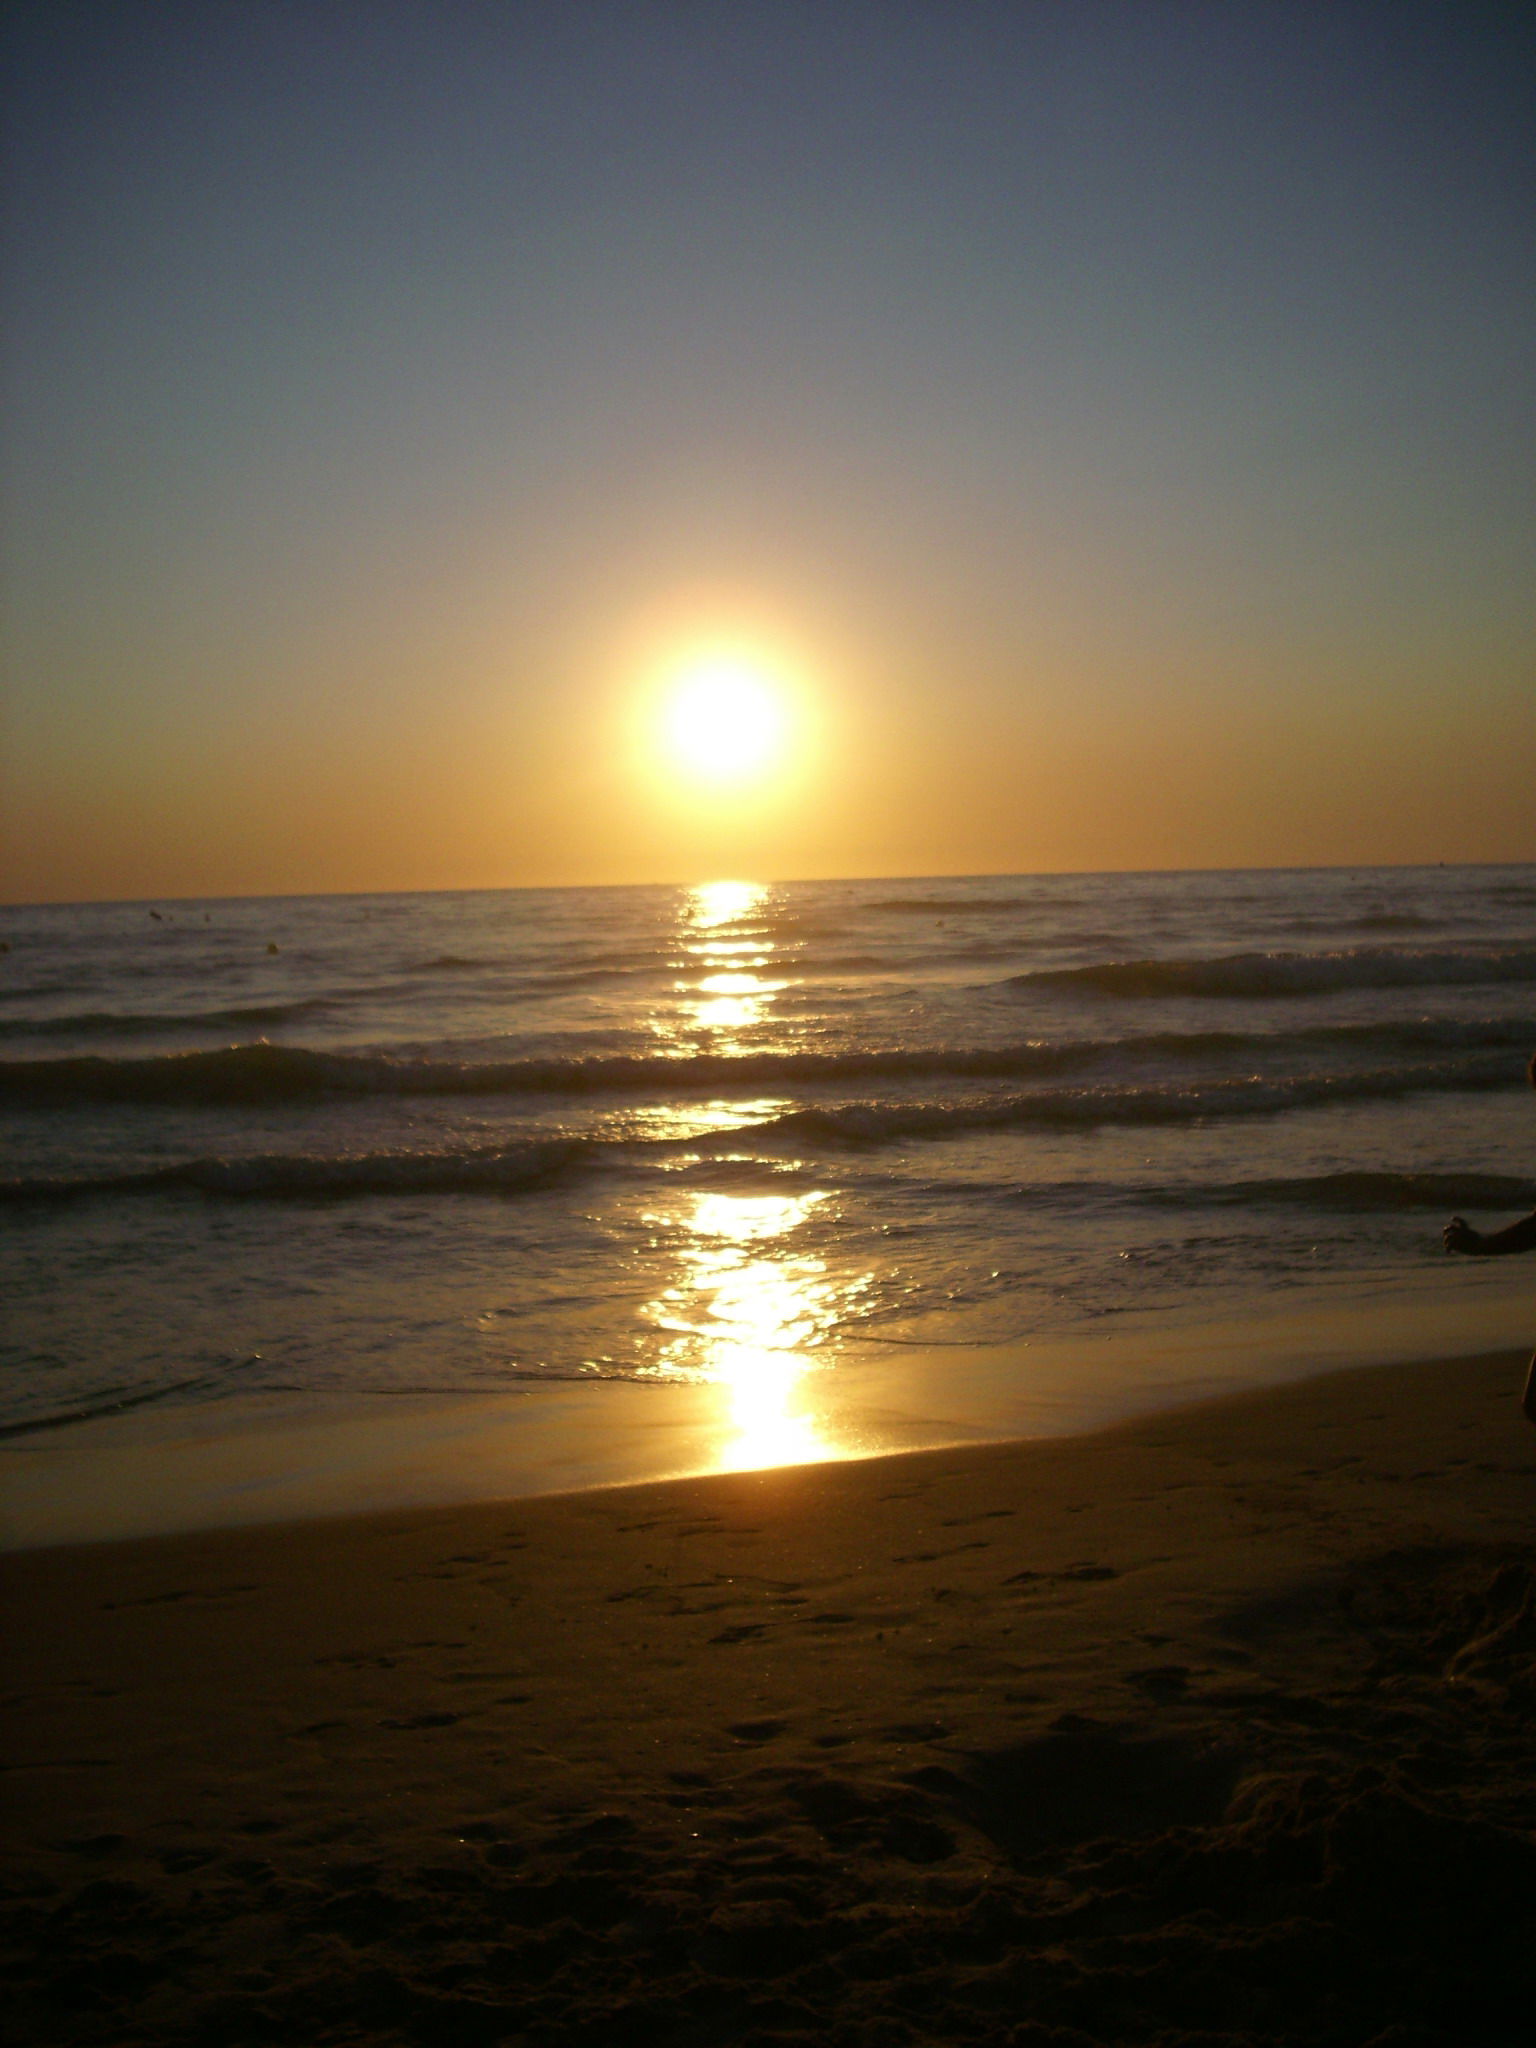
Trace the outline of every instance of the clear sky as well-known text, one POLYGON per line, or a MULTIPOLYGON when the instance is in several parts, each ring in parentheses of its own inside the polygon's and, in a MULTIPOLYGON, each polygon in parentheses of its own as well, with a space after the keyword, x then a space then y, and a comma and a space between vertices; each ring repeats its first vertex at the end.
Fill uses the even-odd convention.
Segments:
POLYGON ((5 195, 5 896, 12 900, 649 880, 1536 857, 1536 16, 1528 6, 1334 0, 522 0, 10 0, 5 195), (778 735, 758 773, 711 781, 667 735, 666 694, 680 668, 725 651, 775 698, 778 735))

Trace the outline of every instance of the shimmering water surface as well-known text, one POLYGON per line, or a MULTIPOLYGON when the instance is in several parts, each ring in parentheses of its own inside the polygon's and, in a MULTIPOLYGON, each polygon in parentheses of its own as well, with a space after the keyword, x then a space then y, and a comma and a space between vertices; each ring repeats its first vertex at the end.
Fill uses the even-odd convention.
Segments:
POLYGON ((1488 1272, 1439 1252, 1445 1214, 1505 1215, 1536 1204, 1536 1105, 1523 1074, 1536 1034, 1536 867, 990 878, 57 906, 0 912, 0 1219, 0 1422, 28 1432, 150 1401, 192 1402, 269 1389, 486 1391, 539 1379, 709 1380, 724 1389, 745 1458, 816 1456, 816 1377, 870 1344, 947 1344, 961 1376, 972 1347, 1107 1328, 1132 1315, 1168 1329, 1281 1304, 1318 1313, 1476 1288, 1488 1272))

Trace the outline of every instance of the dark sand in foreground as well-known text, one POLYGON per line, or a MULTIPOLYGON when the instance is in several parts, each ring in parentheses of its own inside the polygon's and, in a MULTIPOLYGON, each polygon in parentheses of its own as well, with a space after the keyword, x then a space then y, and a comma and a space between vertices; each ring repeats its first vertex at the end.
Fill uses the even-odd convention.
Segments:
POLYGON ((1524 1361, 1511 1356, 1352 1372, 1060 1442, 980 1447, 538 1500, 23 1553, 0 1559, 7 1611, 8 2019, 24 2043, 551 2044, 1014 2044, 1524 2044, 1530 2037, 1536 1916, 1536 1438, 1516 1406, 1524 1361))

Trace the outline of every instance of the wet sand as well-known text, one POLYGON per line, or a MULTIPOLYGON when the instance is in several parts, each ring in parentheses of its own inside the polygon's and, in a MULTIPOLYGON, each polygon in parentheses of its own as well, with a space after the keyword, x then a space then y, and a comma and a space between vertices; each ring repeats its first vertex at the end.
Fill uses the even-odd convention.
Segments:
POLYGON ((720 2044, 1297 2044, 1523 2043, 1536 1918, 1536 1441, 1517 1409, 1524 1358, 1504 1355, 1346 1372, 1049 1443, 993 1444, 562 1496, 20 1552, 0 1560, 5 1609, 8 2016, 25 2043, 720 2044))

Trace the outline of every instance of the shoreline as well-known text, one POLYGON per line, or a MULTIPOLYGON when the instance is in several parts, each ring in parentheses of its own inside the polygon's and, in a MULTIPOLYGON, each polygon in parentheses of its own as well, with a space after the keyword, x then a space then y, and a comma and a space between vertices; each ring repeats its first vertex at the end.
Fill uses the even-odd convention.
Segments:
POLYGON ((1512 1273, 1501 1284, 1291 1310, 1244 1308, 1209 1322, 1124 1318, 1110 1331, 983 1345, 872 1343, 839 1355, 831 1367, 766 1375, 766 1387, 579 1379, 479 1392, 266 1393, 182 1406, 150 1407, 0 1439, 0 1553, 68 1543, 120 1541, 185 1531, 353 1516, 397 1509, 525 1499, 721 1473, 836 1463, 955 1444, 1066 1439, 1209 1400, 1358 1367, 1488 1353, 1524 1341, 1528 1291, 1512 1273))
POLYGON ((15 1678, 6 1707, 12 1842, 6 1907, 18 2039, 85 2048, 116 2042, 564 2043, 912 2040, 1073 2048, 1200 2036, 1236 2048, 1393 2040, 1515 2042, 1528 2020, 1527 1942, 1536 1788, 1536 1435, 1518 1413, 1523 1352, 1357 1369, 1202 1402, 1083 1435, 681 1479, 596 1491, 15 1552, 0 1560, 15 1678))

